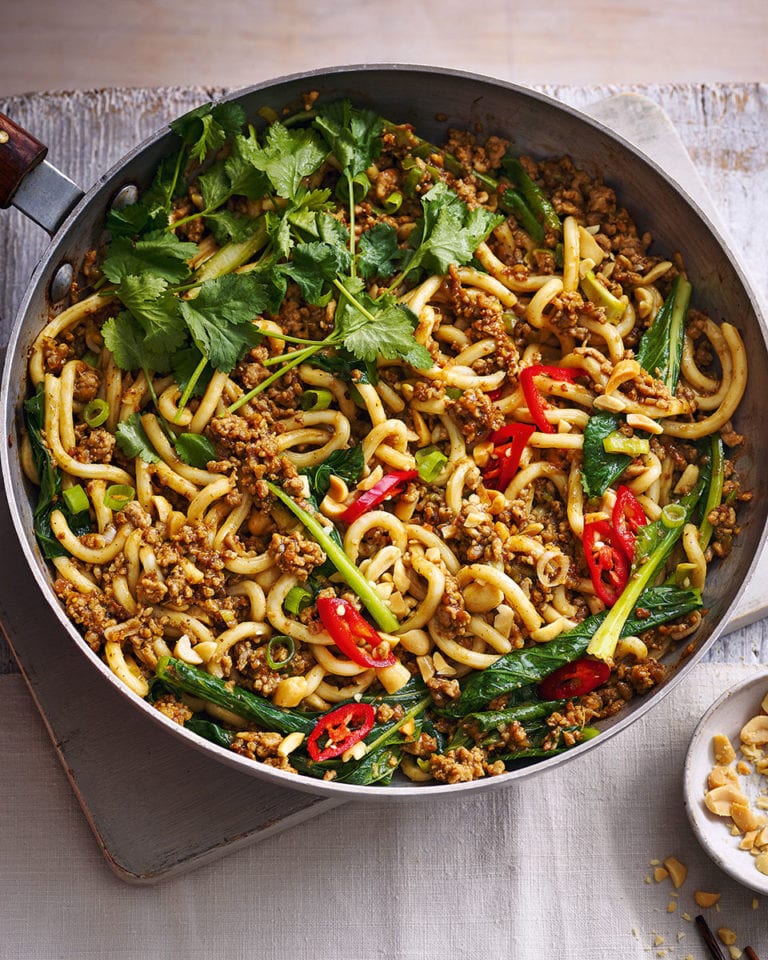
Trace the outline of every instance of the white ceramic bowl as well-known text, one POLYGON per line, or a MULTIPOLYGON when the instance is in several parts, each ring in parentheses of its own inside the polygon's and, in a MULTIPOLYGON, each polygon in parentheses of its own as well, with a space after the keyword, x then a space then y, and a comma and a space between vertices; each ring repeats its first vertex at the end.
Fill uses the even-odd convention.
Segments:
MULTIPOLYGON (((685 764, 684 781, 686 808, 691 825, 701 845, 717 865, 739 883, 763 895, 768 895, 768 876, 757 870, 754 857, 749 851, 738 849, 742 835, 731 835, 731 819, 714 815, 705 805, 704 798, 707 788, 707 777, 715 762, 712 745, 715 734, 726 734, 740 759, 740 729, 753 717, 762 713, 761 702, 768 692, 768 672, 762 670, 759 674, 727 690, 704 714, 691 739, 685 764)), ((741 789, 753 803, 768 786, 768 777, 753 772, 750 776, 739 776, 741 789)))

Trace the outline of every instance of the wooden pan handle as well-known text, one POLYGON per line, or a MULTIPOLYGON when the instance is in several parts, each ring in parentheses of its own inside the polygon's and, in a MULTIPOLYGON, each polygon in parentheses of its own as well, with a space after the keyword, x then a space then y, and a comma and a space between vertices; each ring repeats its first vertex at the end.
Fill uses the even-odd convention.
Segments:
POLYGON ((48 148, 5 115, 0 112, 0 209, 9 206, 15 193, 24 177, 44 159, 48 148))

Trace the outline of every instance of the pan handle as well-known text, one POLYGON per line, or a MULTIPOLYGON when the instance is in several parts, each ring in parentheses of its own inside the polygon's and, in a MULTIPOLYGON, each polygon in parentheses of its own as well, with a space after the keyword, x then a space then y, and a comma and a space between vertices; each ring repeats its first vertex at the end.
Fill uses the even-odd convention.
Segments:
POLYGON ((47 147, 5 115, 0 113, 0 208, 5 208, 9 206, 23 178, 43 161, 47 153, 47 147))
POLYGON ((48 148, 7 116, 0 112, 0 209, 12 204, 51 234, 55 233, 70 211, 84 194, 77 185, 45 160, 48 148))

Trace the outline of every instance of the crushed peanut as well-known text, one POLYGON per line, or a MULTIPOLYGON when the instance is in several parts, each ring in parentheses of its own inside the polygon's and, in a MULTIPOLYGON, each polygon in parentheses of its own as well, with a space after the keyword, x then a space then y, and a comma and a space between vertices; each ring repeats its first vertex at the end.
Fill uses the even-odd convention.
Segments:
POLYGON ((668 872, 675 889, 679 889, 685 881, 688 872, 687 867, 674 857, 669 857, 664 860, 664 866, 668 872))
POLYGON ((707 808, 717 816, 731 819, 730 833, 734 836, 742 836, 738 847, 754 855, 756 868, 762 873, 768 875, 768 818, 758 811, 768 810, 768 784, 752 804, 742 790, 739 778, 752 776, 753 768, 747 761, 753 761, 756 773, 768 776, 768 693, 761 702, 763 713, 749 719, 742 727, 739 735, 741 755, 740 759, 726 734, 716 734, 711 742, 715 764, 708 776, 704 802, 707 808))
POLYGON ((696 890, 694 893, 694 899, 698 906, 705 908, 709 908, 717 904, 721 897, 721 893, 715 893, 696 890))

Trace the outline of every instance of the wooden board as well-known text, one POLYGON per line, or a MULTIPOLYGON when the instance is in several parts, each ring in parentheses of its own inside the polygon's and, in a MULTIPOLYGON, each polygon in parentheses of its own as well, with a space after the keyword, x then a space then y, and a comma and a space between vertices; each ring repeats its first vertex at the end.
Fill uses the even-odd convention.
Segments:
MULTIPOLYGON (((96 674, 39 597, 18 546, 3 499, 0 503, 0 540, 3 544, 0 610, 10 648, 0 641, 0 673, 17 669, 9 653, 12 648, 79 801, 108 863, 121 879, 138 883, 157 882, 284 829, 337 805, 303 793, 273 788, 205 757, 152 724, 96 674)), ((550 91, 581 107, 600 100, 599 117, 660 160, 704 204, 709 203, 704 187, 711 173, 712 111, 725 103, 738 106, 737 116, 750 118, 746 134, 732 142, 758 142, 760 124, 768 120, 768 101, 762 88, 646 88, 653 99, 621 96, 613 89, 560 88, 550 91), (689 133, 691 122, 699 123, 695 140, 704 162, 694 169, 675 130, 689 133), (679 121, 675 128, 654 103, 663 103, 679 121)), ((87 185, 99 160, 110 162, 167 118, 213 96, 216 91, 198 89, 181 91, 106 91, 89 94, 62 94, 0 101, 0 109, 10 113, 53 145, 52 158, 67 174, 87 185), (94 151, 84 155, 78 130, 100 131, 94 151), (124 117, 134 117, 136 128, 126 131, 124 117)), ((0 298, 1 342, 7 341, 10 315, 46 239, 13 211, 0 219, 0 255, 7 266, 0 298)), ((768 556, 730 624, 731 634, 709 654, 709 659, 768 661, 768 638, 763 623, 749 631, 740 628, 764 615, 768 602, 768 556)), ((720 209, 739 211, 731 232, 739 240, 768 218, 768 182, 759 193, 758 163, 717 193, 720 209), (751 201, 739 204, 740 191, 750 189, 751 201)), ((761 256, 756 270, 764 290, 766 263, 761 256)), ((712 163, 728 164, 730 155, 723 152, 712 163)))

